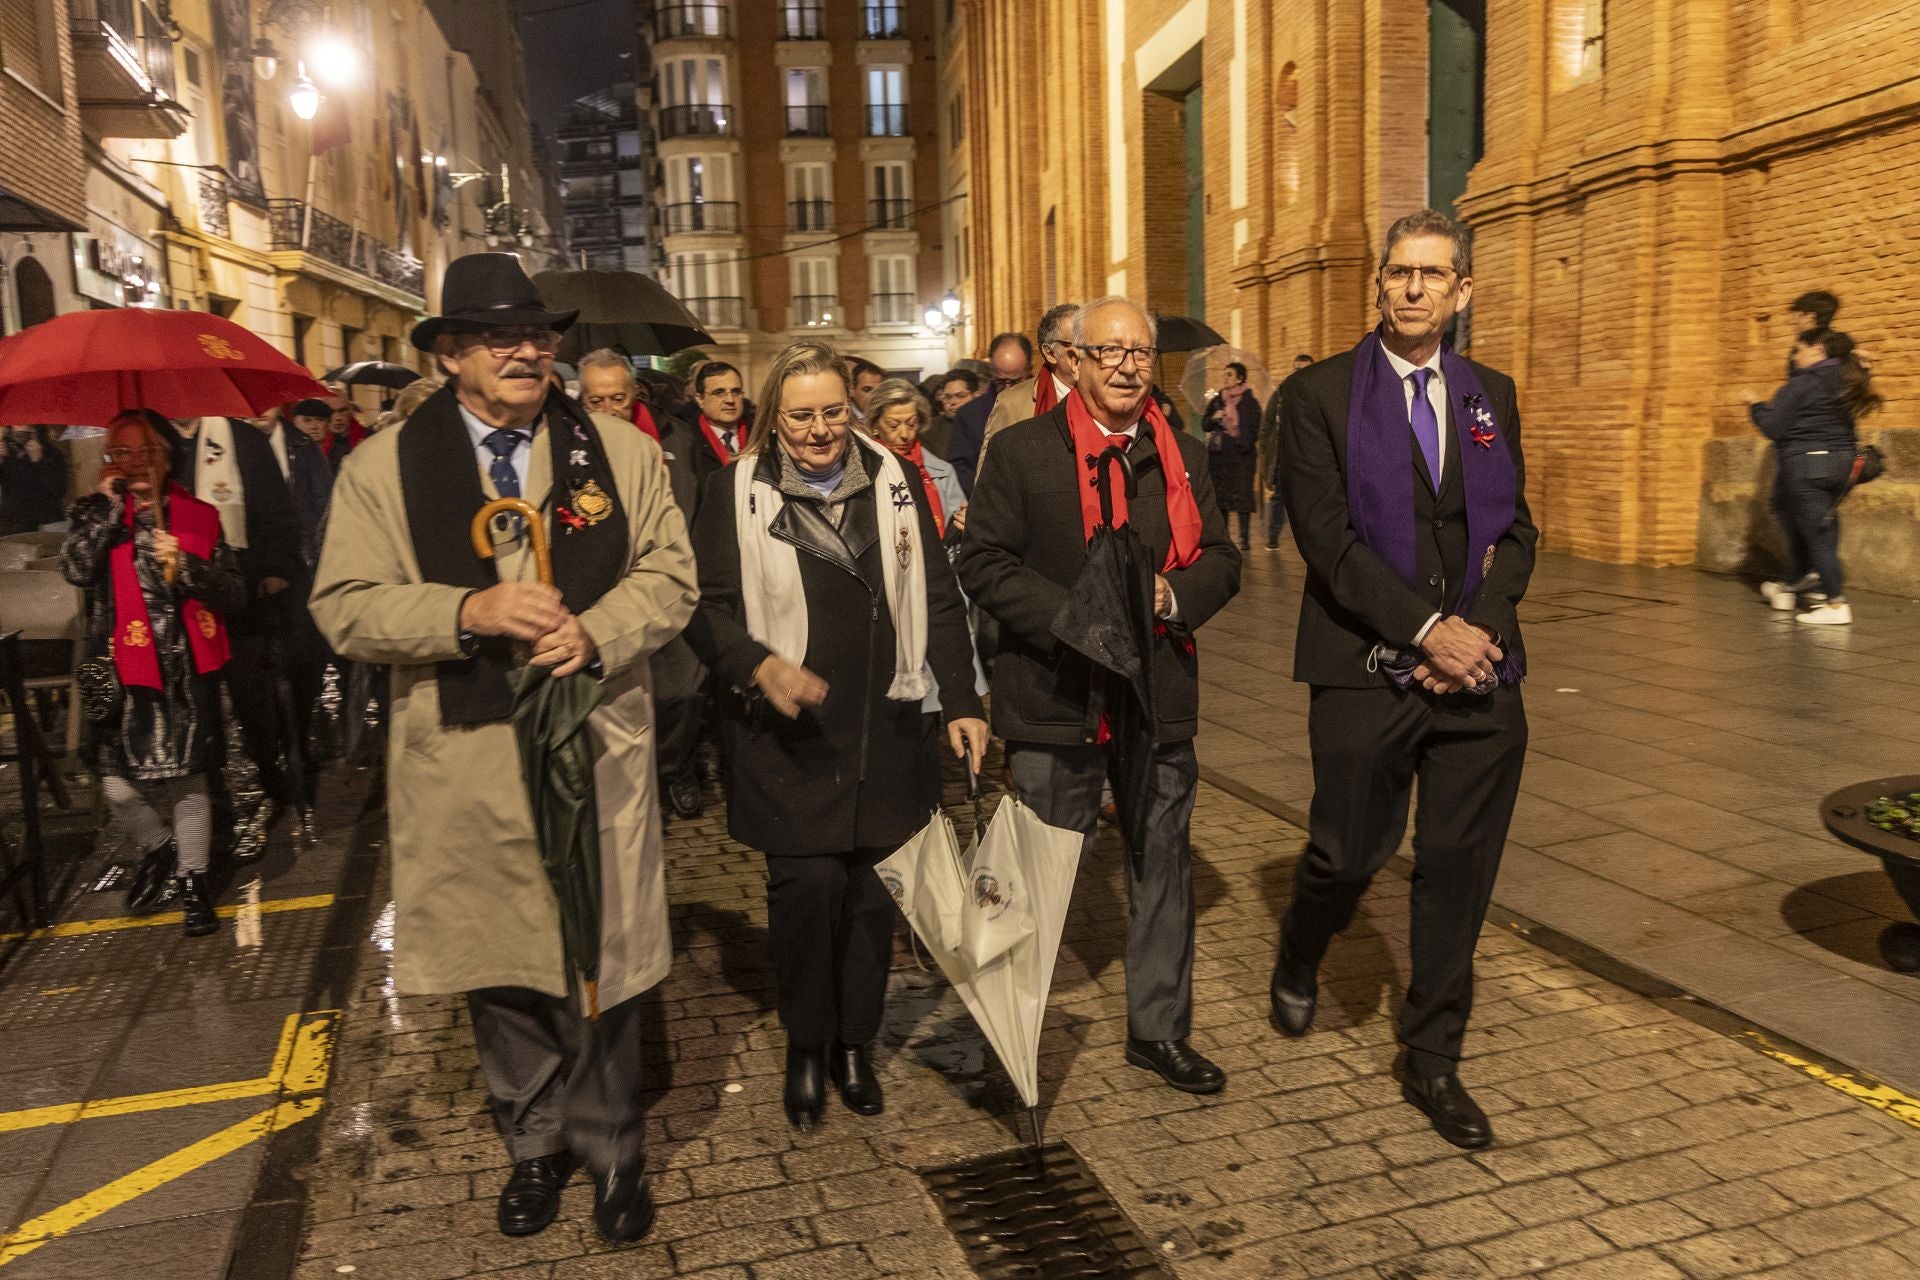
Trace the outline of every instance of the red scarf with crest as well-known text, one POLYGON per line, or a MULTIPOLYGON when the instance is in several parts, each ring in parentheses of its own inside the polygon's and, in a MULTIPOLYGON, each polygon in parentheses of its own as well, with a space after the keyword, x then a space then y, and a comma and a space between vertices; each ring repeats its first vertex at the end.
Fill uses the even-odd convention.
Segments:
MULTIPOLYGON (((163 689, 163 679, 149 609, 136 572, 134 540, 122 540, 109 554, 110 585, 113 593, 115 630, 112 640, 112 655, 122 685, 163 689)), ((221 530, 218 509, 193 497, 181 485, 167 484, 167 529, 180 543, 181 553, 212 559, 221 530)), ((208 674, 226 665, 230 651, 224 620, 201 601, 187 597, 178 603, 197 673, 208 674)), ((126 500, 124 521, 130 530, 137 527, 133 501, 126 500)))
MULTIPOLYGON (((1202 521, 1175 434, 1157 403, 1149 396, 1139 429, 1151 430, 1166 481, 1166 506, 1171 535, 1163 572, 1186 568, 1199 560, 1202 521)), ((1094 418, 1077 388, 1064 399, 1075 455, 1085 468, 1086 482, 1078 488, 1084 535, 1089 539, 1102 520, 1095 468, 1097 458, 1115 440, 1094 418)), ((1128 505, 1123 488, 1116 487, 1110 497, 1115 527, 1128 523, 1128 505)))

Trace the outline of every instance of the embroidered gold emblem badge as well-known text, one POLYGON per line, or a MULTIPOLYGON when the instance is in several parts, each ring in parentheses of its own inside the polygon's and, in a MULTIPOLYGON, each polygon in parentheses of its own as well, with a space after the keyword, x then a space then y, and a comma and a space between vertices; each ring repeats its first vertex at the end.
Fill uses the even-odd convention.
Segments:
POLYGON ((1483 578, 1489 574, 1494 563, 1496 548, 1490 545, 1487 549, 1483 558, 1482 569, 1483 578))
POLYGON ((899 531, 895 547, 895 551, 900 567, 904 570, 910 566, 913 549, 913 541, 910 531, 903 526, 899 531))
POLYGON ((197 336, 197 341, 208 356, 218 359, 239 361, 245 358, 244 353, 223 338, 214 334, 204 333, 197 336))
POLYGON ((613 499, 592 479, 571 491, 573 509, 588 524, 596 524, 607 518, 613 510, 613 499))
POLYGON ((203 638, 210 640, 214 638, 218 628, 217 620, 211 612, 203 607, 196 607, 196 625, 203 638))
POLYGON ((152 644, 149 632, 149 624, 143 620, 131 620, 126 625, 123 639, 123 643, 131 647, 148 647, 152 644))

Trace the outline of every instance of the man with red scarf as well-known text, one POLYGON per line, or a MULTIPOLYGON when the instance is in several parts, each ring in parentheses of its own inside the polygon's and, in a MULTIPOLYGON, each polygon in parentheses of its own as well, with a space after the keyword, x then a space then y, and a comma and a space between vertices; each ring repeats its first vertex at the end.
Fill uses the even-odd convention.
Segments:
POLYGON ((1193 633, 1229 602, 1239 588, 1241 562, 1216 505, 1201 441, 1172 429, 1150 397, 1156 327, 1144 310, 1123 297, 1089 302, 1074 318, 1068 334, 1078 356, 1075 387, 1054 409, 999 433, 995 467, 983 473, 973 495, 957 569, 968 596, 1001 626, 991 705, 994 731, 1006 740, 1009 773, 1020 796, 1046 823, 1084 832, 1090 849, 1105 784, 1111 778, 1131 849, 1143 856, 1127 876, 1131 898, 1126 953, 1128 1020, 1127 1060, 1189 1093, 1216 1093, 1225 1073, 1186 1043, 1191 1021, 1194 920, 1189 829, 1197 781, 1198 676, 1193 633), (1109 447, 1123 448, 1138 480, 1131 501, 1116 492, 1115 523, 1130 523, 1142 554, 1155 568, 1152 743, 1109 735, 1100 709, 1128 696, 1127 687, 1056 637, 1054 627, 1087 560, 1087 541, 1101 517, 1089 483, 1091 459, 1109 447), (1124 758, 1134 751, 1150 751, 1150 761, 1124 758))
POLYGON ((703 363, 693 375, 692 398, 699 411, 696 425, 705 446, 723 467, 746 445, 748 433, 744 384, 739 369, 723 361, 714 360, 703 363))
POLYGON ((1072 389, 1076 375, 1073 347, 1068 338, 1068 330, 1079 304, 1062 302, 1049 309, 1041 319, 1036 332, 1037 349, 1042 367, 1037 375, 1008 388, 996 399, 986 422, 976 469, 983 467, 987 449, 996 435, 1013 424, 1047 413, 1072 389))

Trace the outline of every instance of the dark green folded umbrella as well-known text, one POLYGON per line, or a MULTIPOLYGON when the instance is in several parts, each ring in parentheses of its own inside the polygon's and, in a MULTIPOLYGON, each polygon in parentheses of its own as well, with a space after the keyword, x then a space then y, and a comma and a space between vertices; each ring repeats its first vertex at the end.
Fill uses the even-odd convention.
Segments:
POLYGON ((594 774, 597 753, 587 730, 588 718, 604 699, 600 682, 583 672, 556 678, 549 666, 527 666, 516 673, 512 719, 545 872, 558 900, 564 948, 570 964, 581 973, 589 1016, 598 1017, 597 975, 600 951, 601 867, 594 774))

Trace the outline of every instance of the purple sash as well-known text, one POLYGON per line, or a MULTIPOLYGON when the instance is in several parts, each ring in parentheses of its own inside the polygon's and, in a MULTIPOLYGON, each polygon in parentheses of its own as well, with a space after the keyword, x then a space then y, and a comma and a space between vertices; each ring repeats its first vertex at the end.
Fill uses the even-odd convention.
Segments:
MULTIPOLYGON (((1360 541, 1394 570, 1411 589, 1417 587, 1414 512, 1414 441, 1403 382, 1395 376, 1376 329, 1357 346, 1347 425, 1347 484, 1350 521, 1360 541)), ((1465 615, 1476 597, 1500 541, 1515 518, 1516 478, 1511 452, 1502 439, 1487 396, 1468 361, 1443 346, 1440 357, 1467 506, 1468 556, 1457 612, 1465 615)), ((1510 655, 1501 664, 1502 683, 1518 682, 1524 675, 1510 655)))

